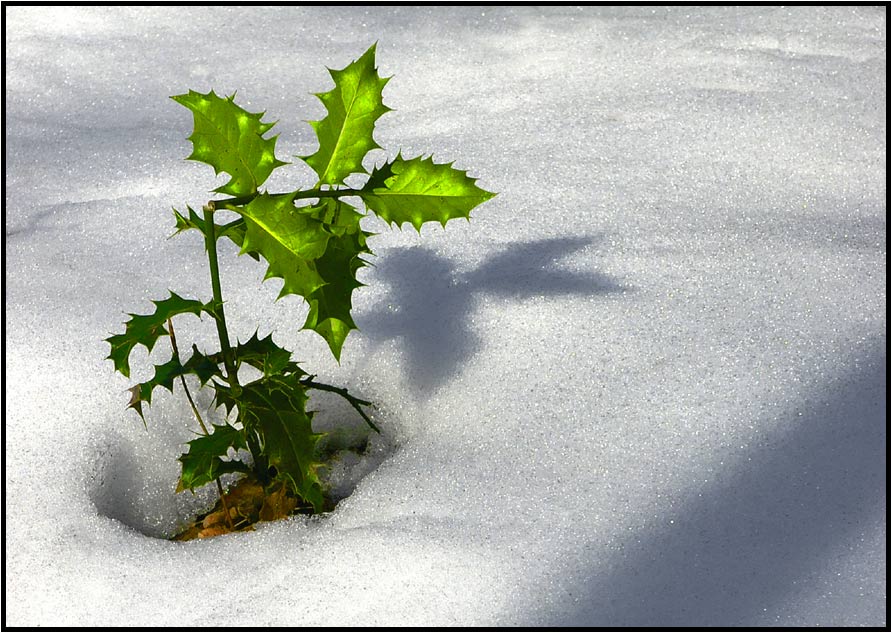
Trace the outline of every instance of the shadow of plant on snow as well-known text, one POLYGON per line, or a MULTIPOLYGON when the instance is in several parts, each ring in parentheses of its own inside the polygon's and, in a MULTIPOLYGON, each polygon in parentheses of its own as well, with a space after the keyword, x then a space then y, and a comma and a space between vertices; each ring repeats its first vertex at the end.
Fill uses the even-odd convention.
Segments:
POLYGON ((478 298, 485 295, 521 300, 537 297, 570 295, 591 296, 619 292, 628 289, 610 276, 594 271, 581 273, 558 268, 554 263, 596 243, 597 236, 552 238, 508 244, 502 251, 494 254, 469 273, 457 273, 455 264, 426 247, 397 248, 388 251, 375 266, 376 276, 393 287, 386 297, 386 304, 360 315, 360 329, 367 338, 378 342, 399 337, 405 346, 408 361, 407 378, 419 392, 435 389, 457 373, 465 362, 479 350, 481 341, 471 328, 469 317, 478 298))

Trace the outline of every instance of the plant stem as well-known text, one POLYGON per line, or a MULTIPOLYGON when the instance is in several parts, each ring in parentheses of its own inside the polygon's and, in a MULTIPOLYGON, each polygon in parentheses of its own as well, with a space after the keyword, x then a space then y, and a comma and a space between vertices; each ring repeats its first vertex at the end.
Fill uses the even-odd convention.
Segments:
POLYGON ((301 380, 302 384, 309 388, 336 393, 348 401, 353 408, 359 413, 367 424, 376 432, 380 433, 380 429, 375 425, 366 413, 362 410, 361 406, 372 406, 371 402, 360 399, 350 395, 347 389, 333 386, 313 381, 314 375, 301 380))
MULTIPOLYGON (((211 277, 215 308, 216 323, 228 381, 233 391, 233 396, 238 396, 241 390, 238 382, 236 365, 229 339, 225 320, 217 259, 215 225, 213 219, 213 214, 218 203, 210 201, 203 208, 205 224, 206 224, 205 239, 211 277)), ((255 468, 255 473, 262 482, 268 479, 267 473, 268 469, 266 457, 262 453, 261 447, 250 432, 246 432, 249 450, 253 457, 255 468)))
MULTIPOLYGON (((205 435, 210 434, 199 412, 182 373, 179 377, 183 388, 194 415, 205 435)), ((168 330, 173 351, 173 358, 179 363, 180 359, 174 331, 171 318, 168 318, 168 330)))
MULTIPOLYGON (((345 196, 359 195, 361 190, 351 189, 326 190, 316 189, 304 190, 306 191, 290 192, 287 194, 268 194, 273 196, 280 195, 294 195, 294 199, 319 198, 337 198, 345 196)), ((230 208, 240 206, 248 203, 260 195, 259 192, 248 195, 213 201, 217 208, 230 208)))
MULTIPOLYGON (((184 376, 181 374, 179 378, 194 415, 206 436, 210 434, 200 414, 185 380, 184 376)), ((234 527, 220 478, 218 476, 215 480, 226 517, 227 522, 231 531, 236 531, 234 527)), ((180 359, 173 327, 172 320, 168 317, 168 329, 173 352, 174 359, 179 363, 180 359)))
POLYGON ((213 216, 216 204, 211 200, 203 209, 206 226, 205 239, 211 278, 214 302, 215 320, 227 375, 227 379, 234 391, 238 393, 239 387, 237 373, 226 326, 217 257, 215 227, 213 216))

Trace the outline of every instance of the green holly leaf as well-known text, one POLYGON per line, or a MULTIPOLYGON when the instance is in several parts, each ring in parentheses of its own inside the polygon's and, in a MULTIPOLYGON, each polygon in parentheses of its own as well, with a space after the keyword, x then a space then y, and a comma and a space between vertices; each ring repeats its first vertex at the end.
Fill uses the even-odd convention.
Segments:
POLYGON ((234 349, 234 354, 238 362, 244 362, 262 372, 266 378, 278 374, 294 374, 305 375, 296 362, 291 361, 291 352, 274 344, 271 333, 262 339, 258 337, 258 333, 257 332, 245 343, 238 344, 234 349))
POLYGON ((191 110, 194 116, 194 130, 189 139, 193 145, 193 152, 186 158, 210 164, 217 174, 224 172, 231 176, 230 181, 214 191, 235 196, 254 194, 275 168, 288 163, 276 159, 274 152, 277 136, 264 139, 263 135, 273 127, 274 123, 262 123, 263 113, 251 113, 236 105, 233 96, 221 98, 212 91, 203 94, 190 90, 187 94, 172 96, 173 100, 191 110))
POLYGON ((193 353, 190 358, 183 366, 187 374, 192 374, 198 377, 201 385, 205 385, 209 380, 215 376, 222 377, 220 369, 220 364, 222 364, 222 357, 218 360, 213 356, 207 356, 201 353, 194 343, 191 348, 193 353))
POLYGON ((151 302, 157 307, 153 314, 145 315, 128 314, 132 318, 125 323, 125 333, 105 339, 111 346, 111 352, 107 358, 113 360, 117 371, 128 377, 130 373, 129 358, 134 347, 139 344, 143 345, 150 353, 159 337, 168 334, 165 325, 168 319, 176 315, 188 313, 200 316, 203 311, 212 314, 209 304, 204 304, 199 301, 185 299, 170 291, 170 297, 164 300, 151 302))
POLYGON ((275 467, 278 478, 288 483, 294 492, 313 505, 317 512, 321 510, 323 503, 322 489, 316 473, 317 464, 314 460, 316 445, 322 435, 312 432, 312 413, 305 410, 307 400, 306 389, 295 377, 279 377, 274 379, 256 381, 244 386, 239 405, 243 422, 248 432, 256 431, 260 435, 264 453, 268 458, 270 467, 275 467))
POLYGON ((373 44, 360 58, 341 70, 328 69, 336 86, 331 91, 316 94, 326 108, 327 116, 319 121, 310 121, 319 141, 319 149, 312 155, 301 157, 318 175, 320 184, 341 185, 350 173, 367 173, 361 162, 369 150, 380 148, 373 138, 375 120, 392 109, 383 104, 382 92, 389 78, 380 78, 375 67, 375 45, 373 44))
POLYGON ((307 214, 298 213, 293 204, 294 194, 280 195, 262 194, 237 211, 245 218, 246 232, 242 246, 242 253, 258 253, 268 262, 268 270, 264 279, 282 278, 284 283, 278 298, 291 294, 307 297, 325 282, 316 271, 313 261, 325 251, 330 234, 324 230, 322 223, 307 214))
POLYGON ((188 230, 198 230, 202 235, 206 235, 206 222, 187 204, 188 216, 183 215, 175 208, 172 209, 175 217, 176 227, 176 231, 169 237, 173 237, 188 230))
POLYGON ((401 225, 409 221, 419 232, 423 222, 434 221, 445 225, 448 220, 461 217, 468 218, 471 209, 497 195, 475 186, 476 179, 468 177, 465 171, 454 169, 451 164, 434 164, 432 157, 426 159, 419 157, 407 160, 398 155, 394 160, 374 170, 360 194, 367 207, 387 222, 401 225))
POLYGON ((362 285, 356 279, 356 271, 365 264, 358 255, 371 252, 365 244, 368 234, 359 228, 359 219, 363 216, 344 201, 325 198, 315 206, 294 208, 294 194, 274 195, 263 193, 237 211, 245 218, 246 232, 241 251, 258 253, 270 264, 265 278, 278 277, 284 280, 279 298, 292 293, 303 297, 311 308, 302 329, 313 330, 325 338, 335 358, 340 360, 341 349, 348 333, 357 327, 350 315, 352 292, 362 285))
POLYGON ((345 227, 341 236, 333 235, 329 240, 327 250, 315 263, 317 271, 325 283, 307 297, 310 309, 303 328, 315 330, 326 340, 336 360, 339 360, 343 343, 351 330, 356 329, 356 325, 351 315, 353 291, 364 285, 357 280, 357 271, 367 263, 359 255, 371 252, 366 245, 366 239, 369 234, 359 229, 358 223, 352 230, 345 227))
POLYGON ((132 408, 145 420, 142 408, 143 403, 151 404, 152 393, 156 387, 161 386, 172 392, 174 379, 179 376, 187 373, 178 360, 173 358, 169 361, 161 365, 155 365, 153 378, 143 383, 137 384, 130 388, 131 399, 128 404, 128 408, 132 408))
POLYGON ((250 472, 250 468, 239 460, 224 460, 220 457, 227 456, 230 448, 237 450, 247 448, 244 430, 235 428, 227 424, 213 425, 211 434, 203 436, 189 442, 189 451, 178 458, 182 466, 181 475, 176 491, 180 492, 187 489, 192 490, 213 481, 223 474, 234 472, 250 472))
POLYGON ((220 406, 224 406, 228 415, 240 405, 241 388, 234 390, 229 384, 212 380, 209 384, 214 391, 214 404, 215 408, 219 408, 220 406))
POLYGON ((357 328, 350 315, 352 291, 362 285, 356 280, 356 271, 365 264, 358 255, 370 252, 366 245, 367 234, 360 229, 359 220, 362 216, 355 208, 340 200, 324 198, 317 205, 297 208, 293 205, 296 193, 281 195, 261 194, 244 207, 235 210, 245 218, 246 232, 241 251, 259 253, 270 264, 265 278, 282 278, 284 282, 279 298, 291 294, 299 295, 309 303, 310 310, 302 329, 314 330, 325 338, 337 360, 349 330, 357 328))
POLYGON ((324 229, 333 235, 342 236, 347 232, 353 232, 359 229, 359 223, 363 215, 356 210, 356 208, 336 198, 322 198, 319 203, 311 206, 297 207, 299 212, 308 214, 324 224, 324 229))
MULTIPOLYGON (((265 238, 269 237, 294 255, 307 260, 315 259, 325 252, 328 236, 321 222, 306 214, 298 212, 294 205, 295 193, 280 195, 261 194, 244 207, 237 210, 245 219, 248 239, 254 241, 259 233, 265 238)), ((262 248, 257 248, 262 255, 262 248)))
POLYGON ((172 392, 174 380, 179 377, 192 374, 197 375, 202 385, 206 383, 214 376, 222 376, 218 365, 208 357, 200 353, 195 345, 193 345, 193 354, 185 364, 181 364, 179 358, 172 358, 168 361, 160 365, 155 365, 153 377, 149 380, 135 385, 129 389, 131 397, 127 408, 133 408, 145 422, 142 403, 151 404, 152 395, 155 388, 162 387, 172 392))

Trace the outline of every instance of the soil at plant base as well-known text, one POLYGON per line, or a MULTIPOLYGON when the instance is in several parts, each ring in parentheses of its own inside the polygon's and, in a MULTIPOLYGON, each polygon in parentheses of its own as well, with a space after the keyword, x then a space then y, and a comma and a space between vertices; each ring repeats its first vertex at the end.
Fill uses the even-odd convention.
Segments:
MULTIPOLYGON (((255 477, 249 475, 237 481, 224 495, 229 514, 228 521, 222 498, 209 512, 199 516, 170 540, 183 541, 213 537, 228 533, 253 530, 255 524, 261 521, 270 521, 279 520, 295 514, 313 514, 313 507, 297 498, 282 482, 266 489, 255 477)), ((323 511, 331 511, 335 504, 326 497, 323 511)))
MULTIPOLYGON (((296 514, 314 514, 313 507, 295 495, 281 482, 266 488, 252 475, 248 474, 235 482, 224 495, 229 514, 229 521, 221 499, 210 511, 200 515, 169 540, 182 541, 216 536, 233 532, 254 530, 253 526, 258 522, 280 520, 296 514)), ((369 431, 365 426, 353 429, 337 428, 326 432, 323 438, 316 446, 317 451, 316 460, 321 464, 331 465, 345 454, 362 455, 368 446, 369 431)), ((334 509, 336 501, 325 495, 321 512, 329 512, 334 509)))

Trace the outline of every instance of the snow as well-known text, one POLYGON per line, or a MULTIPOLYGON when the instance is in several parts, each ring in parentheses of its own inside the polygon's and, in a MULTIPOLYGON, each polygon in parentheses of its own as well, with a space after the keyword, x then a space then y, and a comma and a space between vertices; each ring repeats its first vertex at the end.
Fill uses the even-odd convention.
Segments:
MULTIPOLYGON (((83 7, 13 7, 6 11, 5 390, 5 522, 6 624, 12 626, 886 626, 886 10, 880 7, 83 7), (354 303, 359 332, 348 337, 339 366, 315 333, 298 331, 307 309, 296 297, 273 303, 279 282, 261 283, 264 268, 222 244, 221 265, 230 329, 241 339, 270 332, 315 374, 376 402, 382 435, 372 437, 368 455, 341 464, 332 484, 346 497, 330 515, 265 524, 253 532, 179 544, 161 539, 213 500, 212 486, 194 496, 174 493, 179 456, 194 427, 182 394, 156 393, 146 429, 125 406, 128 381, 114 373, 103 338, 121 330, 125 312, 144 312, 169 289, 208 301, 211 292, 198 236, 172 234, 171 206, 200 205, 215 184, 209 167, 186 161, 191 118, 167 96, 193 90, 238 93, 239 104, 278 120, 280 157, 311 153, 316 141, 304 121, 323 115, 312 93, 330 88, 325 66, 341 68, 375 42, 388 105, 397 109, 379 121, 374 159, 430 152, 467 170, 499 196, 472 213, 473 221, 401 232, 368 218, 376 267, 364 269, 354 303)), ((319 428, 363 425, 343 402, 319 397, 319 428)), ((212 350, 216 332, 207 320, 181 317, 177 337, 212 350)), ((309 169, 298 160, 269 180, 269 190, 312 184, 309 169)), ((145 354, 134 356, 134 379, 145 379, 151 366, 145 354)), ((161 343, 150 360, 167 360, 161 343)))

